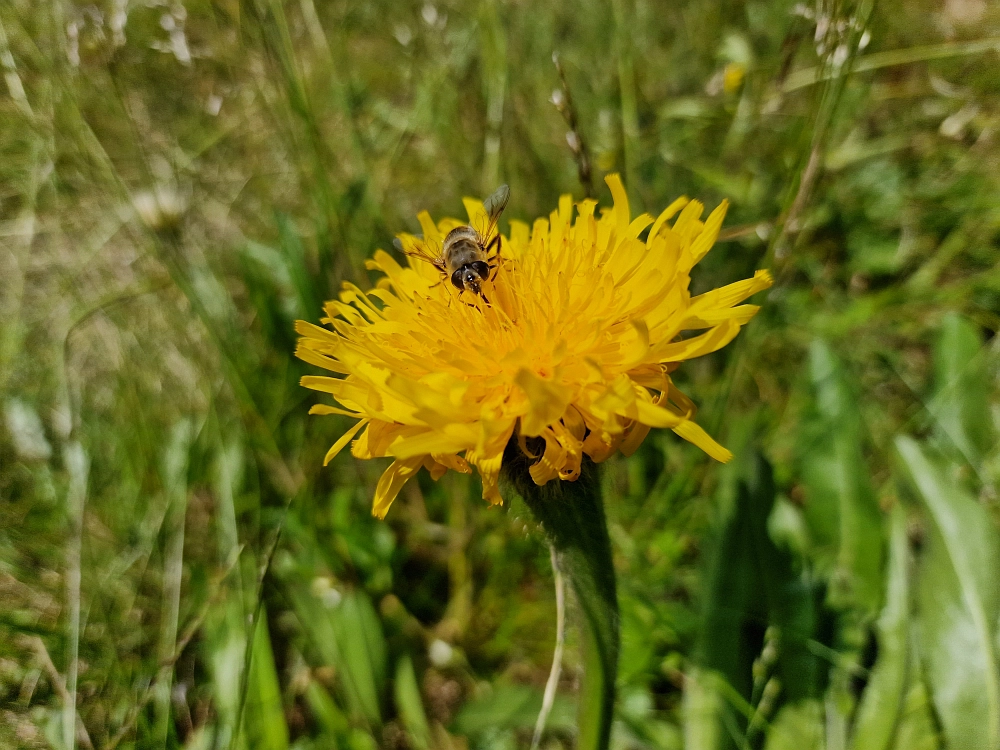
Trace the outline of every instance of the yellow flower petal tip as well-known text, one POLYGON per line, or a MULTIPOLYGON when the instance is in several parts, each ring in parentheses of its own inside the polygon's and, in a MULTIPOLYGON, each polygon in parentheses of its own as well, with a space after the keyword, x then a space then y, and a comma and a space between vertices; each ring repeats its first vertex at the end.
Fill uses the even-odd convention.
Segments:
MULTIPOLYGON (((383 519, 401 488, 423 466, 437 479, 450 469, 467 473, 474 466, 483 480, 484 500, 501 503, 498 480, 505 449, 512 440, 533 462, 530 473, 536 484, 577 479, 584 455, 599 463, 619 451, 631 456, 653 427, 666 427, 723 463, 733 457, 694 421, 696 408, 669 377, 680 362, 713 352, 728 344, 759 309, 743 301, 774 283, 768 271, 692 298, 689 291, 691 269, 714 245, 726 210, 725 202, 703 219, 704 205, 682 197, 656 216, 631 217, 627 193, 618 175, 607 175, 614 206, 597 212, 595 202, 562 197, 556 210, 530 225, 512 220, 510 236, 501 236, 499 253, 490 256, 491 274, 479 295, 457 290, 433 265, 413 257, 413 253, 434 253, 443 235, 462 222, 446 218, 435 224, 425 211, 419 215, 424 237, 400 235, 409 257, 404 264, 379 250, 367 266, 384 274, 369 293, 347 284, 337 300, 326 303, 325 328, 299 321, 297 357, 332 374, 303 377, 302 386, 332 395, 337 405, 315 405, 310 413, 349 416, 357 422, 328 450, 326 463, 348 445, 357 458, 393 457, 375 491, 373 514, 383 519)), ((479 201, 466 201, 468 211, 479 212, 479 201)))

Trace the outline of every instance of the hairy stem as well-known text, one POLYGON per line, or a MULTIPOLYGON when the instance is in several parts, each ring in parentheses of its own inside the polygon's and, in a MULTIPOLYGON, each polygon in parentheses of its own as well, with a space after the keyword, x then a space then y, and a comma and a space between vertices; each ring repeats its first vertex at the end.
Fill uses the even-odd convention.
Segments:
POLYGON ((556 552, 559 567, 566 575, 572 586, 580 612, 584 673, 580 691, 577 746, 579 750, 604 750, 608 745, 613 714, 619 642, 619 619, 611 547, 601 496, 597 467, 585 456, 580 477, 575 481, 551 481, 540 487, 530 477, 528 460, 514 443, 504 456, 504 484, 520 495, 543 527, 550 543, 556 552))

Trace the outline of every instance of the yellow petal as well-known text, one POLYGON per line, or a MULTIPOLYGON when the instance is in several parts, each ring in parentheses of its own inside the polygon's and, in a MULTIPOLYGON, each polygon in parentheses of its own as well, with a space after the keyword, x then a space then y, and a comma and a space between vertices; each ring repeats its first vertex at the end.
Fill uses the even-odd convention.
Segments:
POLYGON ((630 221, 630 208, 627 194, 618 174, 610 174, 605 177, 605 181, 609 188, 612 194, 614 207, 613 211, 619 239, 625 237, 630 221))
POLYGON ((315 404, 310 408, 309 413, 311 415, 338 415, 347 416, 355 418, 360 418, 364 415, 350 411, 342 409, 325 404, 315 404))
POLYGON ((531 406, 530 411, 522 417, 522 429, 527 436, 538 435, 545 427, 559 419, 565 411, 570 399, 571 395, 565 387, 561 388, 555 382, 543 379, 523 367, 515 376, 514 381, 523 391, 531 406))
POLYGON ((476 466, 481 478, 483 486, 483 499, 494 505, 503 503, 503 499, 499 491, 498 483, 503 453, 501 452, 489 457, 479 459, 476 466))
POLYGON ((432 456, 425 456, 422 465, 429 473, 432 479, 436 482, 447 473, 448 467, 438 462, 432 456))
POLYGON ((711 353, 720 349, 730 342, 739 333, 739 325, 730 319, 724 323, 700 335, 678 342, 667 344, 655 349, 650 355, 661 362, 677 362, 684 361, 711 353))
POLYGON ((679 426, 685 419, 665 408, 656 404, 647 401, 637 400, 634 405, 637 414, 635 420, 652 427, 667 428, 673 429, 679 426))
POLYGON ((389 447, 387 452, 398 458, 407 458, 417 455, 436 453, 454 453, 468 449, 475 445, 476 433, 473 427, 469 426, 457 434, 451 434, 433 431, 426 431, 410 436, 397 438, 389 447))
POLYGON ((459 473, 467 474, 471 473, 471 469, 467 461, 460 456, 452 454, 441 454, 435 453, 432 457, 437 463, 442 465, 459 473))
POLYGON ((740 305, 735 307, 711 310, 687 317, 683 325, 683 330, 688 330, 708 328, 718 326, 730 320, 741 327, 751 320, 759 310, 759 306, 753 305, 740 305))
POLYGON ((370 421, 366 418, 358 421, 353 427, 343 434, 329 450, 326 455, 323 462, 324 466, 328 465, 331 460, 338 454, 357 433, 363 427, 370 421))
POLYGON ((752 279, 745 279, 705 293, 691 299, 691 306, 689 314, 696 312, 700 315, 704 311, 715 308, 729 308, 741 302, 754 294, 771 286, 774 281, 767 270, 758 270, 752 279))
POLYGON ((672 429, 676 434, 695 445, 716 460, 725 464, 733 458, 732 453, 720 445, 712 438, 698 425, 692 421, 686 419, 683 423, 672 429))
POLYGON ((656 219, 647 237, 647 245, 651 245, 653 241, 659 234, 664 223, 674 216, 677 212, 685 207, 690 200, 683 196, 678 198, 674 201, 665 209, 661 213, 656 219))
POLYGON ((394 461, 380 478, 376 488, 372 514, 380 519, 384 519, 386 513, 402 487, 423 463, 424 457, 420 456, 401 460, 394 461))
POLYGON ((626 434, 621 444, 619 449, 624 456, 628 457, 634 454, 648 435, 651 427, 648 425, 636 422, 626 434))
POLYGON ((710 215, 706 221, 702 232, 692 244, 691 251, 693 263, 699 262, 715 243, 728 208, 728 201, 724 200, 710 215))

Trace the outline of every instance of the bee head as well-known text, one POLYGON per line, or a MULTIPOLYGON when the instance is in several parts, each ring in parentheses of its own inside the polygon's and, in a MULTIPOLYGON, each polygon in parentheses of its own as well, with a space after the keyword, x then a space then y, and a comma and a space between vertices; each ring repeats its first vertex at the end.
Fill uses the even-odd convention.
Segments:
POLYGON ((481 261, 477 261, 465 265, 455 271, 452 275, 451 280, 454 286, 459 289, 471 292, 477 295, 482 295, 482 284, 484 279, 488 276, 489 268, 487 264, 481 261))
POLYGON ((473 269, 467 266, 462 277, 463 285, 465 289, 472 292, 477 295, 481 294, 481 284, 482 280, 478 273, 473 269))

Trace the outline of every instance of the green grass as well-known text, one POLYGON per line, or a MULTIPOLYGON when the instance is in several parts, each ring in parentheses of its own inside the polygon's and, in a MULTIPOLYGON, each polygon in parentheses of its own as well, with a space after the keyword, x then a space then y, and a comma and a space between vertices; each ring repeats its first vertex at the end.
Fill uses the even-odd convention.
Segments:
MULTIPOLYGON (((731 347, 681 368, 678 382, 701 407, 699 422, 738 456, 723 468, 670 434, 653 433, 636 456, 609 460, 603 478, 619 588, 623 639, 613 748, 995 749, 1000 728, 997 404, 1000 206, 1000 13, 973 1, 824 3, 834 31, 817 43, 816 22, 785 2, 432 3, 200 0, 172 4, 9 0, 0 12, 0 440, 0 747, 509 749, 529 745, 555 640, 555 602, 548 551, 525 506, 488 509, 467 477, 412 481, 382 523, 368 515, 379 466, 342 455, 325 470, 321 458, 345 424, 306 415, 313 397, 297 383, 310 369, 293 358, 295 318, 314 319, 344 279, 369 284, 363 260, 401 231, 417 231, 415 214, 460 215, 462 195, 486 195, 502 181, 512 186, 507 219, 547 215, 562 193, 584 194, 562 113, 549 101, 561 82, 551 57, 558 51, 601 203, 611 203, 602 175, 620 171, 637 211, 655 211, 680 195, 730 203, 729 234, 696 269, 696 293, 771 267, 777 282, 758 316, 731 347), (723 87, 725 67, 746 72, 740 86, 723 87)), ((571 607, 565 669, 543 747, 572 747, 580 651, 571 607)))

